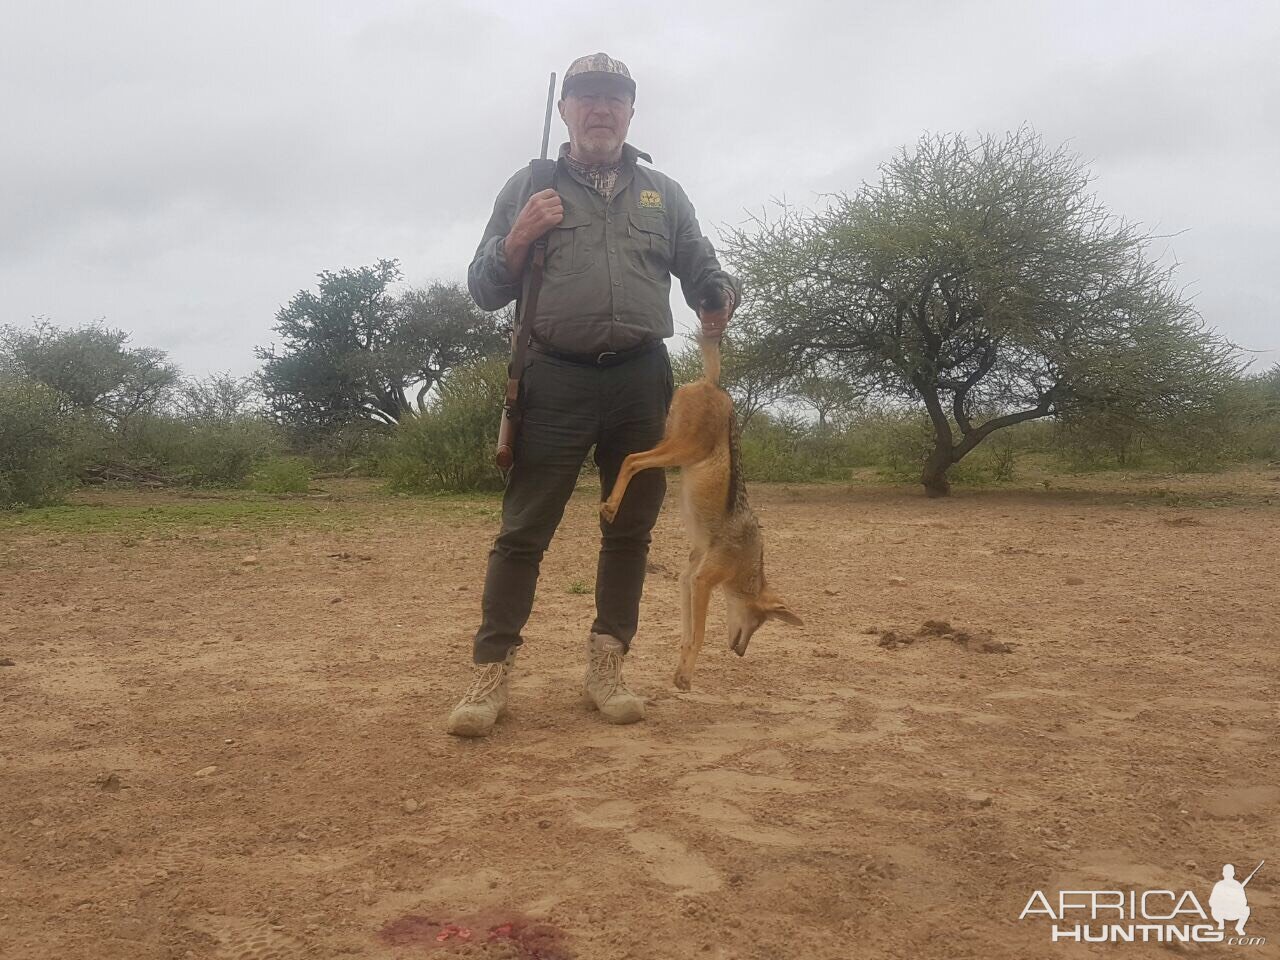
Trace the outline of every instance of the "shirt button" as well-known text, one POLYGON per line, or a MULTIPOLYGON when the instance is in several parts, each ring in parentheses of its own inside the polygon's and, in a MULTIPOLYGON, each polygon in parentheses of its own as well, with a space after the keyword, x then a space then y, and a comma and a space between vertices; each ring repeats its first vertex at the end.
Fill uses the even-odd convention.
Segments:
POLYGON ((610 249, 609 247, 609 253, 612 254, 616 253, 616 249, 611 247, 610 249))
POLYGON ((620 281, 615 280, 613 283, 614 287, 620 286, 620 281))

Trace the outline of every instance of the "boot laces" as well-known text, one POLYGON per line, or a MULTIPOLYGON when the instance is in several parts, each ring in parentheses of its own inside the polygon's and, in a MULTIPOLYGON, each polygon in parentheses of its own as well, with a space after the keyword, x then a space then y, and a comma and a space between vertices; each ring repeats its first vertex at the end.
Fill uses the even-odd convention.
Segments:
POLYGON ((606 700, 610 698, 620 689, 626 693, 626 689, 622 682, 622 671, 623 655, 616 651, 598 651, 590 658, 589 675, 594 684, 598 682, 606 700))
POLYGON ((493 663, 489 663, 477 670, 469 687, 462 698, 462 703, 480 703, 486 700, 494 694, 506 679, 509 666, 505 660, 493 663))

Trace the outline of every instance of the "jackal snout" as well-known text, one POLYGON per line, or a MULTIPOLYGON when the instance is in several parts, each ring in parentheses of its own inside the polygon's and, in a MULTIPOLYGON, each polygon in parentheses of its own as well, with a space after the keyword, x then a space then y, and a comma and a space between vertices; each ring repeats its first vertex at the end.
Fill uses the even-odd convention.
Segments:
POLYGON ((772 619, 793 626, 803 626, 803 620, 789 609, 785 601, 766 586, 757 597, 748 597, 726 591, 728 612, 727 621, 730 649, 740 657, 745 655, 752 636, 765 622, 772 619))

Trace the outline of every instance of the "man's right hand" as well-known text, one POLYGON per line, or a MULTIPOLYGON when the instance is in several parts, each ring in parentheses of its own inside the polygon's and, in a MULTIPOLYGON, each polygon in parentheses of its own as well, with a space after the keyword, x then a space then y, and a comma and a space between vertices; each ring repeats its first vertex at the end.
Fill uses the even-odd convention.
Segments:
POLYGON ((519 214, 504 241, 503 248, 509 271, 513 280, 522 274, 531 246, 549 230, 562 222, 564 215, 562 200, 554 189, 547 189, 532 195, 519 214))
POLYGON ((562 201, 558 193, 553 189, 547 189, 532 195, 518 216, 508 235, 508 242, 516 242, 528 247, 550 229, 563 221, 564 213, 562 201))

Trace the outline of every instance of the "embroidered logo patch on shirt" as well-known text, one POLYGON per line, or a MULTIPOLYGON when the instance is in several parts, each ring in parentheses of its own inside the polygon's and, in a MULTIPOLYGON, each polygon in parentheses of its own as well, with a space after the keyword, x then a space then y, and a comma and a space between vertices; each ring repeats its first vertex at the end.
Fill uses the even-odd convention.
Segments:
POLYGON ((663 209, 663 204, 661 196, 657 191, 649 190, 641 190, 639 197, 639 205, 644 208, 659 209, 663 209))

